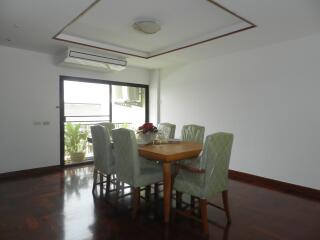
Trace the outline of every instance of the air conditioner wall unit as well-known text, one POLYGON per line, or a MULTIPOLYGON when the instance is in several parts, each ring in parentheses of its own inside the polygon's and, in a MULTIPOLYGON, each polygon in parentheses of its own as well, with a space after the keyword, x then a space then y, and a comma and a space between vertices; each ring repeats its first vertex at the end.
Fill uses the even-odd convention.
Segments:
POLYGON ((63 56, 63 60, 62 62, 67 64, 67 65, 71 64, 75 66, 78 66, 82 68, 86 68, 95 70, 106 71, 114 70, 119 71, 120 71, 126 68, 127 62, 124 58, 115 57, 110 55, 98 53, 96 53, 81 49, 68 48, 66 52, 64 52, 63 56))

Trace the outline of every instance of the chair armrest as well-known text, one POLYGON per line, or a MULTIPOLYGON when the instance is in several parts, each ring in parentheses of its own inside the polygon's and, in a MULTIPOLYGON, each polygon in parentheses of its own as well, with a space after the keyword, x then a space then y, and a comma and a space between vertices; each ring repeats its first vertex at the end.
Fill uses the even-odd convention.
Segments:
POLYGON ((179 169, 181 169, 186 170, 193 173, 197 173, 200 174, 205 173, 205 169, 202 169, 198 168, 188 165, 180 164, 176 164, 176 165, 179 171, 179 169))

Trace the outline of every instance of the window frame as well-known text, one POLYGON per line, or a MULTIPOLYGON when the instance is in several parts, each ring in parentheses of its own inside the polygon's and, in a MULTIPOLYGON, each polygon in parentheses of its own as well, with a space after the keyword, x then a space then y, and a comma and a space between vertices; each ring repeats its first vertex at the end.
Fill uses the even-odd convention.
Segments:
POLYGON ((113 81, 109 80, 97 79, 78 77, 63 75, 59 75, 59 95, 60 129, 60 166, 68 166, 81 165, 82 163, 71 164, 65 165, 64 162, 64 121, 65 123, 64 114, 64 81, 70 81, 90 83, 104 84, 109 85, 109 104, 110 118, 110 122, 112 122, 112 85, 121 86, 136 87, 145 89, 145 122, 149 122, 149 85, 143 84, 123 82, 113 81))

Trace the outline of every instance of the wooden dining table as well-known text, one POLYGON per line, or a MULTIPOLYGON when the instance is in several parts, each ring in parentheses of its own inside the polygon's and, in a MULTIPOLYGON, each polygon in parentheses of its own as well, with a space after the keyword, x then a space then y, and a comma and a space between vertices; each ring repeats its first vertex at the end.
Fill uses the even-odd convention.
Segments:
POLYGON ((197 157, 200 153, 202 149, 202 144, 187 142, 176 142, 174 143, 161 144, 141 145, 139 147, 139 155, 145 158, 150 160, 161 161, 163 168, 163 188, 164 194, 163 198, 164 214, 164 222, 167 223, 170 221, 171 199, 172 178, 171 169, 171 164, 172 164, 180 160, 197 157))

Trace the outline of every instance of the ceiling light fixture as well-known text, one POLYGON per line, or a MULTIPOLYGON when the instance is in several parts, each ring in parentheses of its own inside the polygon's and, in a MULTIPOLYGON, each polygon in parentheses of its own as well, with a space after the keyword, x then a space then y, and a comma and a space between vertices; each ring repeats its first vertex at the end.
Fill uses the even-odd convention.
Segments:
POLYGON ((132 26, 133 28, 138 31, 147 34, 154 34, 158 32, 161 28, 159 24, 154 20, 143 20, 135 22, 132 26))

